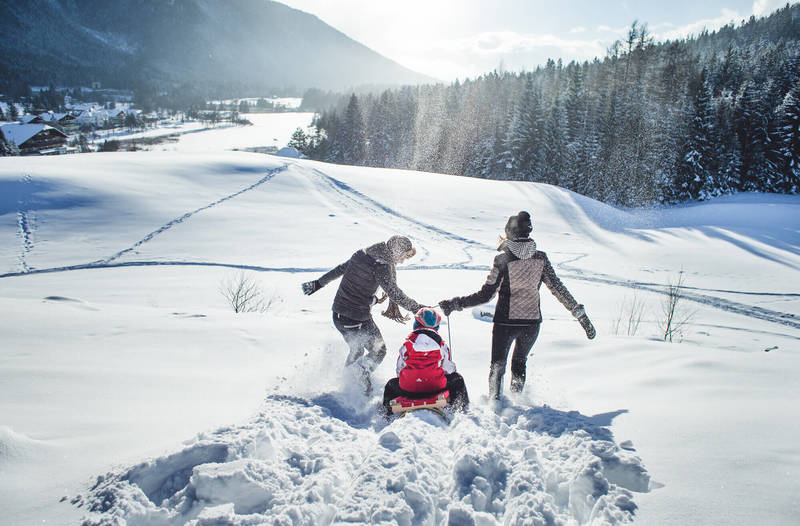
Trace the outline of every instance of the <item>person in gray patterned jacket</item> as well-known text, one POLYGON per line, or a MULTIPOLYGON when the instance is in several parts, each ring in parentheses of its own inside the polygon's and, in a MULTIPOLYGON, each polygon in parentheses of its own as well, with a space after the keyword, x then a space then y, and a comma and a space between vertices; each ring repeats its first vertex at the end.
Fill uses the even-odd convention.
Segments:
POLYGON ((520 392, 525 385, 527 357, 538 336, 542 318, 541 314, 539 290, 542 282, 582 325, 589 339, 595 338, 595 330, 586 314, 583 306, 576 301, 556 274, 545 252, 538 251, 535 243, 529 236, 532 231, 531 219, 528 212, 523 211, 508 219, 505 229, 506 236, 498 248, 499 254, 495 257, 492 269, 483 287, 477 292, 470 295, 452 298, 439 303, 446 317, 452 312, 488 302, 498 293, 498 299, 493 319, 492 352, 489 381, 490 399, 500 399, 504 374, 511 345, 515 343, 511 364, 511 392, 520 392))
POLYGON ((409 239, 403 236, 392 236, 388 241, 377 243, 354 253, 347 261, 339 265, 316 280, 301 284, 305 295, 310 295, 337 278, 342 278, 332 306, 334 326, 342 335, 350 350, 345 362, 346 366, 357 365, 367 392, 371 390, 369 375, 384 359, 387 349, 381 333, 371 316, 371 306, 384 301, 388 296, 390 303, 383 315, 402 324, 411 317, 401 315, 398 305, 415 314, 422 306, 404 293, 396 283, 396 265, 414 256, 416 252, 409 239), (376 295, 378 286, 385 292, 380 299, 376 295))

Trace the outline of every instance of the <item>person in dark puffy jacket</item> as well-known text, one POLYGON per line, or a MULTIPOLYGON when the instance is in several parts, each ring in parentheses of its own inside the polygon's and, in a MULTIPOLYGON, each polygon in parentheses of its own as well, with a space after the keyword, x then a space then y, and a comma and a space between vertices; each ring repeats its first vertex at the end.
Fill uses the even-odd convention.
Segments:
POLYGON ((410 318, 401 316, 398 305, 411 312, 417 312, 422 306, 404 293, 396 284, 396 265, 414 256, 416 252, 410 240, 403 236, 392 236, 388 241, 377 243, 354 253, 350 258, 316 280, 302 284, 303 293, 310 295, 337 278, 342 278, 332 306, 334 326, 342 335, 350 350, 345 362, 347 366, 356 365, 366 385, 366 390, 370 392, 369 375, 383 360, 386 354, 386 346, 383 338, 371 315, 371 306, 384 301, 388 296, 390 303, 383 315, 402 324, 410 318), (380 299, 376 294, 379 286, 385 292, 380 299))
POLYGON ((531 216, 523 211, 508 219, 505 228, 505 237, 498 248, 499 254, 495 257, 493 267, 483 287, 471 295, 456 297, 439 303, 445 315, 459 310, 489 302, 497 293, 498 299, 493 319, 492 352, 489 382, 490 398, 499 400, 502 390, 503 378, 511 345, 515 343, 511 363, 511 392, 521 392, 525 384, 527 357, 538 336, 542 318, 540 308, 539 288, 543 282, 553 294, 582 325, 589 339, 595 338, 595 330, 588 317, 583 306, 576 301, 556 274, 546 254, 537 250, 536 244, 529 236, 532 231, 531 216))
POLYGON ((408 335, 400 348, 396 367, 397 377, 390 379, 385 386, 383 404, 387 415, 391 413, 390 401, 400 396, 416 399, 429 398, 445 390, 449 390, 449 403, 452 408, 458 411, 466 410, 469 402, 466 386, 463 378, 456 370, 456 366, 453 361, 450 349, 438 332, 442 317, 432 308, 423 307, 415 314, 412 334, 408 335))

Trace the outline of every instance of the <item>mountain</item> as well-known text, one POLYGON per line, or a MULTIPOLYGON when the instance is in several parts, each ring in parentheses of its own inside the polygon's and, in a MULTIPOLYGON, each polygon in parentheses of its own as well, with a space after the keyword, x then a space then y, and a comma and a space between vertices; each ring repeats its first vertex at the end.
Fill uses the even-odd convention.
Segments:
POLYGON ((428 77, 414 72, 356 42, 312 15, 269 0, 122 0, 111 2, 104 0, 0 0, 0 77, 35 84, 84 84, 97 80, 106 85, 124 87, 143 81, 161 84, 189 83, 207 85, 239 85, 249 87, 282 87, 340 89, 363 84, 412 84, 433 81, 428 77))

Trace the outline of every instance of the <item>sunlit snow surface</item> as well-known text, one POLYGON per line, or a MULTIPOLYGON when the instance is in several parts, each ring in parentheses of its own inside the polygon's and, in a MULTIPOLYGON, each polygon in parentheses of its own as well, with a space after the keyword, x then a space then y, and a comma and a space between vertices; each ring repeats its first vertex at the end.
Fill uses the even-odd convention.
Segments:
MULTIPOLYGON (((795 524, 800 486, 798 339, 800 335, 800 198, 746 194, 698 205, 639 211, 618 210, 552 186, 330 165, 238 152, 207 145, 206 153, 148 152, 0 159, 0 508, 8 525, 38 522, 101 524, 622 524, 795 524), (505 218, 525 208, 534 216, 534 238, 599 329, 592 342, 543 286, 544 325, 530 359, 527 390, 493 408, 486 400, 491 325, 469 311, 454 314, 442 328, 470 391, 473 408, 447 425, 426 414, 387 423, 377 416, 378 396, 363 397, 342 367, 346 347, 329 320, 335 283, 306 298, 298 286, 347 259, 355 250, 398 233, 411 237, 418 255, 398 269, 399 284, 409 295, 426 304, 478 290, 486 277, 505 218), (661 289, 683 269, 693 319, 678 343, 659 340, 661 289), (233 314, 219 291, 221 282, 243 269, 253 275, 274 303, 267 313, 233 314), (648 305, 637 335, 611 330, 634 294, 648 305)), ((374 314, 391 351, 373 378, 377 386, 393 375, 394 354, 409 328, 374 314)))

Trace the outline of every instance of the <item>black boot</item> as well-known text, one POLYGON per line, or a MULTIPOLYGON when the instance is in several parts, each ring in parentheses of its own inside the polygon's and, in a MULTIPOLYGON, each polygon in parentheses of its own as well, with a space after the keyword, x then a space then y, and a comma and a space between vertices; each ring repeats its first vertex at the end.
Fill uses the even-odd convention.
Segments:
POLYGON ((505 364, 492 364, 489 377, 489 397, 490 401, 500 399, 502 392, 502 382, 505 368, 505 364))
POLYGON ((517 376, 512 374, 510 386, 510 391, 514 393, 519 393, 523 390, 525 383, 525 376, 517 376))

